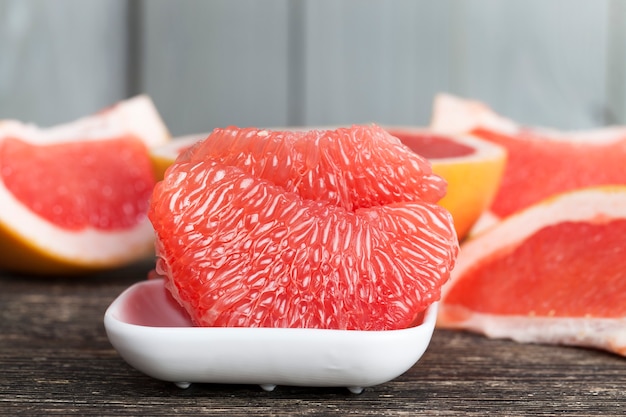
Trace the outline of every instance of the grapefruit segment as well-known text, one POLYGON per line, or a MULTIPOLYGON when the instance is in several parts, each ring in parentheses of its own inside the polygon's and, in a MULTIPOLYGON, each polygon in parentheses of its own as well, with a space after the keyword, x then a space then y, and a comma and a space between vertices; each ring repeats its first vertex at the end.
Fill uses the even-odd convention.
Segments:
POLYGON ((626 186, 605 186, 578 190, 557 195, 519 212, 480 234, 472 237, 464 243, 450 282, 444 289, 438 322, 439 327, 464 329, 486 334, 491 337, 503 337, 525 342, 578 345, 604 349, 626 355, 626 238, 626 186))
POLYGON ((439 298, 441 285, 447 280, 457 254, 458 244, 449 213, 436 204, 444 190, 445 183, 433 174, 428 163, 378 127, 354 127, 332 131, 280 132, 256 129, 220 128, 178 158, 165 174, 165 179, 155 187, 149 213, 157 235, 157 273, 165 277, 167 287, 199 326, 291 327, 374 330, 405 328, 419 322, 422 312, 439 298))
POLYGON ((399 139, 413 151, 426 158, 432 163, 433 172, 444 178, 447 183, 447 195, 438 203, 450 212, 453 218, 457 234, 460 240, 464 238, 479 218, 491 204, 500 184, 506 161, 506 150, 502 147, 469 135, 447 135, 437 134, 429 130, 409 127, 385 127, 388 132, 399 139))
POLYGON ((196 144, 194 149, 181 155, 177 161, 201 161, 207 158, 216 159, 227 165, 237 165, 255 177, 270 178, 276 185, 295 192, 304 198, 317 200, 321 199, 350 210, 401 201, 419 201, 437 202, 446 194, 446 185, 444 180, 432 172, 431 164, 423 158, 407 158, 407 150, 400 141, 378 126, 373 125, 331 130, 285 131, 274 131, 253 128, 239 129, 233 128, 215 129, 206 141, 211 143, 206 146, 196 144), (349 165, 351 170, 342 170, 349 165))
POLYGON ((141 96, 120 103, 102 112, 67 124, 46 129, 13 121, 0 122, 0 247, 3 255, 0 259, 0 267, 18 272, 48 274, 80 272, 124 265, 148 255, 153 244, 153 232, 146 216, 148 201, 155 182, 147 147, 165 143, 170 137, 149 97, 141 96))
POLYGON ((515 122, 498 115, 482 103, 442 94, 436 97, 431 128, 438 132, 450 134, 472 134, 506 148, 509 156, 500 187, 490 208, 494 219, 500 219, 555 194, 589 186, 613 184, 626 184, 626 127, 610 127, 587 131, 565 132, 542 128, 518 126, 515 122))

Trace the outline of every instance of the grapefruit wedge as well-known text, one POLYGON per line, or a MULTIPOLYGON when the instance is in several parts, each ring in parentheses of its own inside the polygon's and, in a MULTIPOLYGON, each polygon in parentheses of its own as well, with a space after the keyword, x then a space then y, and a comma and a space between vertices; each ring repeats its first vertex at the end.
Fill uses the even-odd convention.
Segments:
POLYGON ((478 219, 491 204, 500 184, 506 161, 506 150, 502 147, 469 135, 444 135, 435 133, 429 130, 412 127, 384 127, 388 132, 399 139, 413 151, 426 158, 432 163, 433 171, 445 179, 448 185, 446 196, 438 203, 450 212, 453 218, 457 234, 460 240, 464 238, 478 219))
POLYGON ((233 127, 217 129, 180 156, 166 172, 164 180, 156 185, 149 212, 157 237, 157 273, 165 278, 167 288, 198 326, 320 328, 331 329, 384 330, 404 328, 420 323, 424 310, 439 299, 441 287, 448 278, 458 251, 458 243, 450 213, 436 204, 445 193, 445 181, 433 173, 429 162, 411 151, 398 140, 377 126, 355 126, 333 130, 285 131, 233 127))
POLYGON ((438 327, 470 330, 495 338, 508 338, 521 342, 574 345, 603 349, 626 356, 626 186, 606 186, 582 189, 557 195, 519 212, 480 234, 472 237, 463 244, 451 280, 444 288, 438 321, 438 327))
POLYGON ((153 250, 154 234, 146 215, 148 203, 155 181, 148 149, 165 143, 169 138, 169 134, 151 100, 145 96, 139 96, 119 103, 101 112, 66 124, 48 128, 41 128, 12 120, 0 121, 0 268, 23 273, 52 274, 84 272, 121 266, 149 255, 153 250))
POLYGON ((507 148, 508 159, 500 187, 490 208, 488 217, 491 221, 480 222, 484 225, 491 224, 500 219, 555 194, 589 186, 626 183, 626 127, 609 127, 586 131, 563 132, 545 128, 520 126, 516 123, 497 114, 481 102, 466 100, 442 93, 435 98, 431 127, 434 131, 447 134, 471 134, 507 148))
POLYGON ((150 148, 150 156, 153 166, 156 178, 159 181, 163 179, 165 175, 165 171, 172 165, 178 156, 179 156, 199 141, 206 138, 209 134, 194 134, 172 138, 172 140, 164 144, 150 148))

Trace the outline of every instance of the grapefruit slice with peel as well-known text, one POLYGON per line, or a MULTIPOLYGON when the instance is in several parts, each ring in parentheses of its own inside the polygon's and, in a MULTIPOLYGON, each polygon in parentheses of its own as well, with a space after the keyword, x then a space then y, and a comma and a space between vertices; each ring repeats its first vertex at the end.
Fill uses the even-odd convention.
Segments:
POLYGON ((164 144, 150 148, 150 156, 153 166, 156 178, 159 181, 163 179, 165 175, 165 171, 173 164, 177 157, 189 149, 193 145, 206 138, 209 134, 193 134, 179 137, 176 137, 164 144))
POLYGON ((23 273, 52 274, 85 272, 121 266, 153 253, 154 234, 147 216, 148 201, 155 183, 148 147, 164 144, 170 137, 151 100, 145 96, 139 96, 119 103, 101 112, 66 124, 48 128, 41 128, 12 120, 0 121, 0 239, 0 268, 23 273))
POLYGON ((471 134, 507 148, 508 160, 500 187, 490 208, 491 223, 555 194, 584 187, 613 184, 626 184, 626 127, 609 127, 592 130, 564 132, 545 128, 520 126, 516 123, 497 114, 481 102, 467 100, 443 94, 436 97, 431 128, 437 132, 449 134, 471 134))
POLYGON ((481 333, 494 338, 508 338, 521 342, 573 345, 591 347, 626 355, 626 186, 607 186, 582 189, 557 195, 519 212, 480 234, 470 238, 462 245, 458 261, 450 281, 444 288, 438 321, 438 327, 463 329, 481 333))
POLYGON ((469 135, 446 135, 438 134, 426 129, 407 127, 384 127, 388 132, 399 139, 413 151, 426 158, 432 163, 433 171, 445 179, 448 185, 446 196, 438 202, 452 214, 457 234, 460 240, 464 238, 478 219, 491 204, 500 184, 506 161, 506 150, 502 147, 469 135))
POLYGON ((399 141, 377 126, 355 126, 336 130, 282 131, 231 128, 217 129, 178 158, 155 188, 149 212, 157 237, 157 273, 165 278, 167 287, 198 326, 253 327, 283 327, 376 330, 405 328, 419 323, 424 310, 439 299, 441 286, 448 278, 458 251, 458 243, 450 214, 437 204, 445 192, 445 182, 433 172, 428 161, 412 152, 399 141))

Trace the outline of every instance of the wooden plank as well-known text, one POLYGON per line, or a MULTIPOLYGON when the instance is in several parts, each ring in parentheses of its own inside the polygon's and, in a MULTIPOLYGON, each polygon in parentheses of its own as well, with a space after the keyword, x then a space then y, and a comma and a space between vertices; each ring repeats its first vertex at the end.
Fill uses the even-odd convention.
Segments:
POLYGON ((450 2, 408 1, 364 1, 358 2, 323 0, 306 3, 306 46, 305 103, 307 123, 316 125, 361 123, 374 122, 388 124, 424 124, 429 121, 433 96, 437 92, 445 89, 451 76, 450 56, 447 51, 452 31, 447 16, 451 13, 450 2))
POLYGON ((288 104, 288 64, 287 3, 282 0, 257 1, 247 0, 233 2, 229 0, 172 2, 159 0, 144 3, 142 89, 153 97, 172 133, 176 135, 204 132, 219 126, 238 125, 278 126, 287 124, 288 104))
POLYGON ((152 264, 147 263, 87 277, 37 279, 0 272, 0 415, 14 416, 71 415, 91 416, 114 415, 202 415, 247 416, 262 415, 285 416, 295 415, 310 416, 332 415, 395 416, 433 415, 459 416, 512 415, 624 416, 626 404, 626 359, 595 350, 551 346, 525 345, 503 340, 493 340, 462 332, 436 330, 430 346, 420 361, 405 374, 387 383, 368 388, 360 395, 353 395, 343 388, 315 388, 280 386, 273 392, 266 392, 255 385, 194 384, 187 390, 178 389, 174 384, 149 378, 127 365, 108 342, 103 324, 104 312, 113 299, 134 282, 145 278, 152 264))
POLYGON ((52 2, 41 0, 0 0, 0 118, 13 118, 46 126, 67 121, 99 110, 125 97, 126 55, 125 43, 126 25, 125 17, 126 6, 123 1, 95 0, 87 2, 79 0, 59 0, 52 2))
POLYGON ((503 2, 495 0, 443 1, 398 1, 392 2, 370 1, 355 2, 326 0, 306 3, 306 120, 313 124, 346 123, 375 121, 381 123, 426 123, 430 117, 433 94, 443 91, 485 101, 497 111, 523 123, 565 129, 584 128, 604 124, 605 98, 608 2, 520 0, 503 2))
POLYGON ((560 0, 553 1, 529 0, 517 0, 502 2, 496 0, 456 2, 455 49, 452 65, 457 68, 450 86, 451 92, 485 101, 499 112, 526 124, 539 125, 561 129, 579 129, 603 125, 605 121, 603 109, 606 102, 607 31, 608 1, 560 0))
POLYGON ((587 1, 439 1, 352 2, 325 0, 312 2, 252 1, 176 2, 158 1, 131 3, 142 7, 128 39, 126 27, 128 5, 121 1, 59 0, 53 4, 42 0, 0 0, 0 115, 48 125, 68 120, 96 110, 124 97, 128 92, 147 92, 153 96, 174 134, 202 131, 226 124, 250 125, 323 124, 374 122, 390 124, 427 124, 434 94, 442 90, 485 101, 501 113, 524 123, 569 129, 624 122, 622 33, 623 9, 616 0, 587 1), (128 61, 126 52, 135 40, 139 43, 128 61))

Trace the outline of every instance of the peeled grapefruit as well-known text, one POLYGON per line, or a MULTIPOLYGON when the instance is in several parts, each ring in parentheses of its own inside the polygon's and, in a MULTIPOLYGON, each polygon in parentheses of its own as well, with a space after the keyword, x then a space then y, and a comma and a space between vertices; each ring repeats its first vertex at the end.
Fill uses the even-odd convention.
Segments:
POLYGON ((459 248, 450 213, 436 204, 445 192, 445 182, 432 172, 430 164, 380 128, 355 126, 331 131, 277 131, 231 128, 217 129, 178 158, 155 188, 149 213, 157 235, 157 273, 165 277, 168 289, 190 315, 194 323, 201 326, 288 327, 375 330, 404 328, 419 322, 422 311, 439 299, 441 285, 447 280, 459 248))
POLYGON ((552 195, 562 192, 595 185, 626 184, 626 127, 610 127, 587 131, 563 132, 541 128, 522 127, 510 120, 500 116, 482 103, 442 94, 436 97, 431 128, 437 132, 449 134, 471 134, 507 148, 508 158, 507 163, 500 187, 490 208, 490 214, 494 220, 502 218, 552 195))
POLYGON ((626 356, 626 186, 607 186, 582 189, 561 194, 536 204, 511 216, 484 232, 471 238, 464 243, 450 281, 444 288, 438 322, 439 327, 463 329, 483 333, 491 337, 509 338, 522 342, 530 342, 586 346, 604 349, 626 356))
POLYGON ((447 195, 438 203, 452 213, 457 234, 460 240, 465 237, 477 220, 490 205, 500 184, 506 161, 506 151, 502 147, 469 135, 447 135, 437 134, 429 130, 409 127, 384 127, 388 132, 399 139, 413 151, 426 158, 432 163, 433 171, 445 179, 448 185, 447 195))
POLYGON ((120 103, 97 114, 51 128, 42 128, 9 120, 0 123, 0 268, 19 272, 49 274, 87 271, 120 266, 146 256, 153 251, 154 235, 146 215, 149 200, 155 181, 147 147, 164 144, 170 137, 151 100, 143 95, 120 103))
MULTIPOLYGON (((430 161, 434 173, 444 178, 447 183, 447 194, 438 202, 452 214, 457 234, 460 240, 466 236, 472 226, 491 203, 498 188, 506 160, 506 152, 502 147, 469 135, 439 135, 422 128, 412 127, 389 126, 383 128, 399 139, 412 150, 430 161)), ((167 144, 151 149, 151 156, 158 178, 162 179, 166 170, 175 160, 182 153, 207 135, 191 135, 180 138, 176 138, 167 144)))

